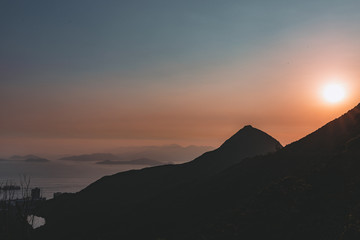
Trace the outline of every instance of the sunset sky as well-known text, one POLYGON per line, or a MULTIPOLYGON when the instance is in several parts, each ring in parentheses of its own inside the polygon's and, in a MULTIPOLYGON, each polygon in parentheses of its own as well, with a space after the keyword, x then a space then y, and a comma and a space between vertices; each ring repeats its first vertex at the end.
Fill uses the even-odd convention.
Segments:
POLYGON ((243 0, 193 0, 189 1, 155 0, 88 1, 2 0, 0 6, 0 155, 44 152, 61 153, 101 151, 117 146, 137 145, 182 144, 210 145, 216 147, 245 125, 250 124, 268 133, 285 145, 304 136, 356 106, 360 101, 360 1, 356 0, 243 0), (336 103, 327 102, 321 93, 325 85, 333 82, 341 84, 346 92, 344 100, 336 103))

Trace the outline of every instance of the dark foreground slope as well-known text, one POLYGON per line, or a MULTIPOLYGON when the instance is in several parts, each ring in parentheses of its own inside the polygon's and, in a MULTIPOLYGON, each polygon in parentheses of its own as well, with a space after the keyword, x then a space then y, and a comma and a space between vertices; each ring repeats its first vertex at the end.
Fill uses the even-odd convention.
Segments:
POLYGON ((224 198, 216 203, 221 205, 227 202, 227 207, 222 207, 207 223, 203 224, 204 228, 198 233, 208 239, 360 239, 360 104, 351 111, 302 139, 269 156, 246 160, 223 173, 213 180, 213 184, 207 184, 211 188, 204 192, 214 192, 224 198))
MULTIPOLYGON (((45 235, 54 234, 60 237, 60 233, 69 238, 106 239, 315 239, 360 239, 360 104, 352 110, 313 133, 273 154, 246 159, 230 166, 224 167, 221 171, 205 170, 195 182, 192 171, 179 173, 181 168, 173 166, 149 169, 137 172, 129 172, 102 179, 68 201, 55 202, 52 207, 58 211, 48 215, 49 226, 38 232, 45 235), (99 191, 111 185, 118 195, 109 195, 108 191, 99 191), (179 175, 191 180, 180 184, 178 180, 179 175), (55 224, 62 227, 63 233, 57 228, 51 228, 55 224), (124 179, 131 180, 133 188, 124 179)), ((191 169, 207 169, 201 158, 186 165, 191 169)), ((223 162, 221 156, 211 152, 209 162, 223 162)), ((220 148, 226 158, 231 159, 232 152, 225 148, 220 148)))
MULTIPOLYGON (((246 158, 270 153, 282 148, 279 142, 265 133, 250 126, 246 126, 225 142, 220 148, 204 154, 191 162, 179 165, 171 165, 156 167, 135 171, 130 171, 102 178, 79 193, 70 195, 65 195, 58 199, 50 201, 39 213, 46 217, 47 222, 46 227, 37 231, 38 236, 65 239, 102 239, 122 237, 126 239, 137 238, 155 239, 159 236, 172 232, 172 227, 191 226, 196 218, 189 220, 192 206, 186 206, 200 200, 197 195, 198 189, 202 189, 212 178, 227 168, 240 162, 246 158)), ((199 213, 199 217, 204 216, 199 213)))

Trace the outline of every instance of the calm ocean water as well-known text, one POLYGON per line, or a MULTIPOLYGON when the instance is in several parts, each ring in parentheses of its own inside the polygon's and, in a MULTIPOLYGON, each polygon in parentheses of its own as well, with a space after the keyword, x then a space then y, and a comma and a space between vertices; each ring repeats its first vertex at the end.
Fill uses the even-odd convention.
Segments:
MULTIPOLYGON (((74 193, 79 191, 83 189, 93 182, 99 178, 31 178, 30 183, 30 188, 34 188, 37 187, 41 189, 41 193, 42 197, 46 197, 48 199, 53 198, 53 194, 57 192, 63 192, 74 193)), ((19 185, 19 180, 16 178, 11 178, 9 179, 0 179, 0 181, 5 182, 10 181, 11 184, 19 185)), ((21 194, 19 190, 17 194, 20 198, 21 194)))
POLYGON ((83 189, 95 181, 106 175, 110 175, 127 170, 143 168, 147 166, 135 165, 103 166, 86 164, 76 165, 67 165, 55 163, 43 164, 10 163, 4 162, 0 164, 0 184, 5 184, 8 182, 18 185, 23 175, 27 176, 30 180, 30 188, 34 188, 37 187, 41 189, 42 196, 48 199, 53 198, 53 193, 60 192, 74 193, 83 189))
POLYGON ((97 180, 97 178, 32 178, 31 181, 31 186, 34 187, 40 187, 42 196, 47 198, 48 199, 52 198, 54 193, 59 192, 63 192, 74 193, 79 191, 83 189, 93 182, 97 180))

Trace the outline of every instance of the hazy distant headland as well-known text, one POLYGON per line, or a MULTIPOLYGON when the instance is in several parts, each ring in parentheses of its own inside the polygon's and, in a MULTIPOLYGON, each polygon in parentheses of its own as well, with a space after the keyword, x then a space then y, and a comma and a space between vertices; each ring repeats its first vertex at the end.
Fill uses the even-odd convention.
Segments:
POLYGON ((32 163, 30 162, 37 163, 46 163, 51 161, 45 158, 40 157, 33 155, 26 155, 24 156, 14 155, 6 159, 1 159, 2 161, 9 162, 25 162, 32 163))
POLYGON ((42 188, 45 197, 52 198, 54 192, 75 192, 80 190, 101 177, 129 170, 174 163, 169 160, 181 162, 189 161, 199 155, 200 155, 213 147, 199 146, 192 146, 184 147, 173 144, 164 146, 150 146, 122 147, 116 148, 113 153, 96 153, 90 154, 70 155, 58 157, 54 154, 48 158, 43 157, 37 154, 19 155, 13 155, 0 160, 0 180, 7 181, 9 180, 17 182, 20 175, 25 175, 31 178, 33 186, 42 188), (156 157, 161 160, 153 159, 147 156, 156 157))
POLYGON ((82 162, 101 161, 108 160, 118 160, 122 158, 120 157, 110 153, 96 153, 92 154, 89 154, 79 155, 64 157, 60 158, 59 160, 67 161, 82 162))
POLYGON ((120 147, 113 149, 108 153, 99 153, 72 155, 58 157, 53 153, 50 158, 43 157, 39 155, 30 154, 26 155, 14 155, 0 159, 1 164, 0 173, 2 177, 15 178, 21 174, 26 174, 34 178, 41 177, 76 177, 88 177, 92 178, 115 173, 121 171, 159 165, 177 163, 182 163, 191 160, 207 151, 212 150, 214 147, 206 146, 191 146, 183 147, 179 145, 174 144, 162 146, 144 146, 120 147))
MULTIPOLYGON (((124 147, 120 147, 116 149, 112 149, 110 153, 98 153, 78 155, 68 156, 58 159, 62 161, 83 162, 90 162, 113 161, 120 161, 127 162, 145 158, 165 164, 170 163, 182 163, 190 160, 205 152, 213 149, 213 147, 207 146, 194 146, 194 145, 185 147, 175 144, 170 145, 160 146, 144 146, 124 147)), ((156 162, 152 162, 153 165, 156 162)))
POLYGON ((113 165, 140 165, 155 166, 167 164, 174 164, 170 162, 168 163, 166 163, 154 160, 147 158, 138 158, 140 159, 136 159, 127 161, 120 161, 106 160, 98 162, 95 164, 113 165))

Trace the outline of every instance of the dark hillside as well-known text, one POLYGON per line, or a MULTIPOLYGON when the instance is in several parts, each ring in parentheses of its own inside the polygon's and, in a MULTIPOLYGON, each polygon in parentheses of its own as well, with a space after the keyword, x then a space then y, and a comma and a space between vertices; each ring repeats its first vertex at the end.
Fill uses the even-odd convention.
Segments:
MULTIPOLYGON (((202 184, 223 170, 230 166, 238 163, 245 158, 265 154, 276 151, 282 147, 279 142, 267 134, 250 126, 246 126, 229 139, 219 148, 215 150, 204 154, 191 162, 179 165, 170 165, 148 168, 142 170, 119 173, 112 176, 107 176, 92 184, 81 192, 74 195, 67 195, 60 199, 49 201, 47 205, 42 211, 48 220, 48 224, 44 231, 55 231, 60 225, 69 230, 69 235, 76 234, 85 231, 82 227, 86 228, 93 224, 97 225, 105 223, 104 219, 110 219, 112 223, 125 220, 111 215, 127 214, 136 215, 136 212, 150 211, 154 206, 164 208, 171 205, 163 200, 176 196, 176 201, 180 201, 183 197, 188 198, 183 192, 194 188, 202 184), (76 224, 74 222, 80 223, 81 221, 82 225, 76 224), (147 205, 151 203, 151 207, 147 205)), ((142 223, 135 223, 136 226, 142 223)), ((142 220, 145 216, 142 214, 142 220)), ((127 215, 127 219, 131 218, 127 215)))
POLYGON ((360 227, 360 155, 359 151, 360 121, 360 104, 349 112, 302 139, 274 153, 263 156, 251 157, 239 161, 237 157, 241 154, 233 143, 240 139, 237 134, 255 130, 247 127, 236 134, 215 151, 207 153, 190 163, 181 165, 165 166, 117 174, 100 180, 78 194, 61 201, 49 202, 49 206, 57 211, 46 212, 50 225, 38 232, 44 236, 65 229, 61 234, 65 238, 110 239, 334 239, 359 239, 360 227))

